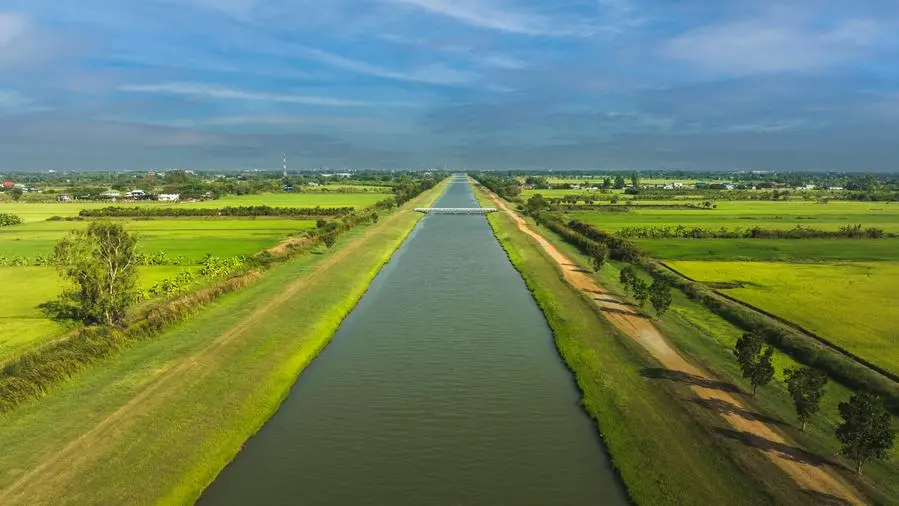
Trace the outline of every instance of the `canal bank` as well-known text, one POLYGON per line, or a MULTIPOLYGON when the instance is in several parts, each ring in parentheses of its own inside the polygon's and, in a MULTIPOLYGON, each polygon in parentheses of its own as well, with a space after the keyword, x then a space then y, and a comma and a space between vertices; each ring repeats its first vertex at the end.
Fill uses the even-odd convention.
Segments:
MULTIPOLYGON (((552 334, 534 300, 482 216, 429 216, 423 220, 378 276, 320 356, 307 367, 278 412, 246 446, 206 492, 199 503, 214 505, 247 504, 627 504, 627 499, 603 451, 594 426, 578 404, 580 397, 554 346, 552 334)), ((477 204, 465 179, 453 182, 435 206, 439 207, 471 207, 477 204)))

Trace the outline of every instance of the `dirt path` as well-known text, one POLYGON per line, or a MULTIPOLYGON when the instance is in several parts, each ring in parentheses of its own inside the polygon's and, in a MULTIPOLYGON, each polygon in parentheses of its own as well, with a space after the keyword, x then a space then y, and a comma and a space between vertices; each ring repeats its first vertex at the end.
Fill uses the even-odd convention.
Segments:
POLYGON ((184 376, 194 375, 201 376, 218 360, 219 350, 234 342, 247 332, 253 331, 253 325, 273 310, 286 303, 299 292, 307 288, 328 269, 352 255, 366 244, 368 238, 398 219, 404 213, 410 212, 412 204, 408 204, 366 231, 347 245, 330 254, 307 275, 291 283, 242 319, 234 326, 214 338, 205 346, 192 354, 158 369, 126 403, 100 420, 90 429, 43 459, 37 466, 23 474, 14 482, 0 492, 0 505, 50 503, 39 499, 43 490, 58 488, 54 484, 73 483, 82 472, 97 464, 96 460, 107 452, 115 451, 116 435, 126 433, 129 425, 144 416, 151 416, 155 407, 165 402, 168 396, 181 390, 184 376))
POLYGON ((491 192, 487 192, 498 207, 516 222, 519 229, 537 241, 542 247, 561 267, 565 278, 570 284, 583 291, 590 294, 605 316, 617 327, 641 345, 667 370, 690 381, 692 390, 703 404, 717 408, 731 429, 722 432, 752 444, 763 452, 780 468, 791 476, 799 486, 823 499, 836 500, 849 504, 865 504, 862 495, 843 479, 827 468, 820 458, 802 451, 796 445, 779 434, 749 410, 735 397, 720 387, 721 383, 710 375, 693 365, 677 352, 651 321, 635 312, 631 306, 618 299, 598 285, 591 276, 585 272, 547 240, 529 227, 527 221, 507 206, 505 202, 491 192))

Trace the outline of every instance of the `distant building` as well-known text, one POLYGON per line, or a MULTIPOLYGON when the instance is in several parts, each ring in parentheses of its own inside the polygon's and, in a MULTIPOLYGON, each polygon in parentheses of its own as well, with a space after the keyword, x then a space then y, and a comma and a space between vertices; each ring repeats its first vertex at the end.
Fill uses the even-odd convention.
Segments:
POLYGON ((125 195, 126 198, 138 199, 142 199, 147 197, 147 193, 142 190, 134 190, 127 192, 125 195))
POLYGON ((16 185, 12 182, 7 182, 9 181, 2 183, 3 188, 12 188, 16 185))
POLYGON ((159 194, 157 197, 158 201, 169 202, 175 202, 180 200, 180 194, 159 194))
POLYGON ((292 192, 294 188, 292 184, 288 183, 283 185, 283 190, 286 192, 292 192))
POLYGON ((844 187, 840 186, 831 186, 827 188, 830 190, 844 190, 844 187))
POLYGON ((121 197, 121 193, 117 191, 113 190, 111 190, 103 193, 99 196, 106 198, 117 198, 121 197))
POLYGON ((71 201, 71 197, 69 195, 61 194, 56 197, 57 202, 67 202, 71 201))

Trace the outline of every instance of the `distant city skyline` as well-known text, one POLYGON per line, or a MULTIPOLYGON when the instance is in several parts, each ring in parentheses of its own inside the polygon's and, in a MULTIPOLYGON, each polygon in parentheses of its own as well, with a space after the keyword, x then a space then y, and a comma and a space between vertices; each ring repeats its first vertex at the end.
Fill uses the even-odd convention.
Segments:
POLYGON ((147 170, 164 166, 208 171, 246 169, 281 170, 285 152, 292 170, 318 167, 371 169, 442 167, 457 169, 736 170, 899 172, 899 4, 877 0, 734 0, 730 2, 637 0, 344 0, 146 0, 138 3, 121 0, 6 0, 0 8, 0 173, 18 170, 147 170))

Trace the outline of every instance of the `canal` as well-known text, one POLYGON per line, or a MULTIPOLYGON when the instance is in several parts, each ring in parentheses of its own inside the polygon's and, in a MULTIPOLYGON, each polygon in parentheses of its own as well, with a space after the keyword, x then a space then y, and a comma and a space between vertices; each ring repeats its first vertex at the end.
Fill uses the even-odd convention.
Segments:
MULTIPOLYGON (((434 215, 424 218, 378 276, 353 312, 348 316, 326 349, 306 368, 278 412, 225 469, 198 502, 203 505, 285 504, 298 505, 542 505, 627 504, 627 499, 609 463, 592 422, 578 405, 579 396, 572 378, 559 357, 545 319, 481 215, 434 215)), ((457 178, 438 201, 437 207, 477 207, 468 182, 457 178)))

